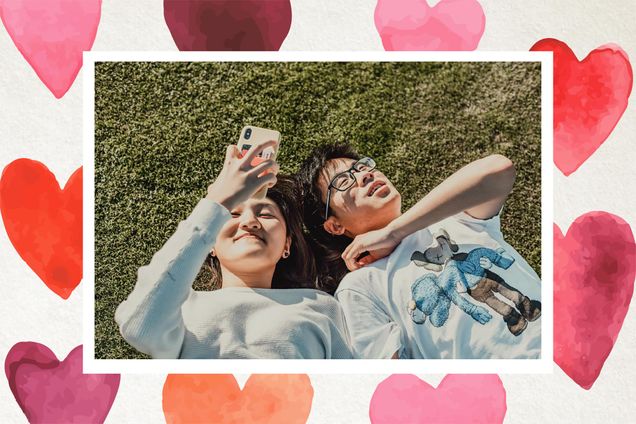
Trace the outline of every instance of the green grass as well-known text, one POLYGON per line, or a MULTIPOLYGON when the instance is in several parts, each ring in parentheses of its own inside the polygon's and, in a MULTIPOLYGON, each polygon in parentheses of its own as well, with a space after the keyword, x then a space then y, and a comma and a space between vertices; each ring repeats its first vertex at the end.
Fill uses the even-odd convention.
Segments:
MULTIPOLYGON (((279 160, 282 172, 293 173, 315 145, 344 140, 352 141, 360 153, 373 157, 402 193, 404 208, 408 208, 459 167, 491 153, 501 153, 514 160, 518 179, 502 214, 502 230, 507 241, 518 250, 538 273, 540 268, 540 64, 525 63, 220 63, 97 63, 95 74, 96 148, 95 153, 96 355, 98 359, 145 358, 122 339, 114 320, 114 310, 134 288, 137 268, 146 264, 198 202, 220 170, 226 144, 235 143, 242 127, 248 125, 277 129, 283 134, 279 160)), ((210 289, 203 271, 195 284, 195 289, 210 289)))

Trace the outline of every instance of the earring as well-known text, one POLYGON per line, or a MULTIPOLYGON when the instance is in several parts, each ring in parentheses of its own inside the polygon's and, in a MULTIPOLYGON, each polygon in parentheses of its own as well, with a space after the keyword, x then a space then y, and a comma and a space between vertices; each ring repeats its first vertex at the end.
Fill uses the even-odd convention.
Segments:
POLYGON ((288 250, 285 250, 283 253, 283 258, 285 258, 285 259, 289 257, 290 253, 288 250))

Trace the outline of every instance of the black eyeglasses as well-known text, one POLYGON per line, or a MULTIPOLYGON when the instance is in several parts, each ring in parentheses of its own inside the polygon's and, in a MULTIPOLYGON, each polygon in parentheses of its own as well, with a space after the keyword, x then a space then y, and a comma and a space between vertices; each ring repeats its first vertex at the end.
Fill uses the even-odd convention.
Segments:
POLYGON ((331 180, 327 189, 328 190, 324 220, 328 220, 328 215, 331 193, 331 189, 333 188, 339 191, 346 191, 355 184, 356 180, 352 172, 367 172, 375 169, 376 165, 375 161, 368 157, 364 157, 356 162, 346 171, 336 174, 331 180))

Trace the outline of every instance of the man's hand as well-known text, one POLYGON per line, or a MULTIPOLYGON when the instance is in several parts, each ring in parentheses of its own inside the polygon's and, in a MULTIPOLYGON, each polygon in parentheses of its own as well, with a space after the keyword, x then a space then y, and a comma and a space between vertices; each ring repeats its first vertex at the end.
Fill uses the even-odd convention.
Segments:
POLYGON ((396 238, 391 230, 385 227, 385 228, 356 236, 350 245, 345 250, 341 256, 345 262, 348 269, 352 271, 389 255, 395 248, 399 244, 401 240, 396 238), (368 255, 361 257, 367 251, 368 255))

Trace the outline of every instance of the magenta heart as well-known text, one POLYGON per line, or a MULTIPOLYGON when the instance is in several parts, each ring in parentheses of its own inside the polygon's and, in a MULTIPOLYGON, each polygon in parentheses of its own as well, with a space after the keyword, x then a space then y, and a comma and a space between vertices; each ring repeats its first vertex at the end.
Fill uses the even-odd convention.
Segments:
POLYGON ((447 375, 438 386, 434 388, 414 375, 392 375, 379 384, 372 397, 369 411, 371 422, 375 424, 384 423, 482 423, 494 424, 503 422, 507 409, 505 389, 498 375, 447 375))
POLYGON ((554 163, 567 177, 579 168, 601 145, 609 136, 626 110, 633 83, 632 69, 627 55, 618 45, 606 45, 593 50, 580 62, 568 45, 560 40, 552 39, 543 39, 534 44, 530 51, 553 51, 554 79, 554 163))
POLYGON ((619 217, 605 212, 590 212, 576 219, 564 237, 558 226, 554 225, 554 360, 568 376, 585 389, 589 389, 598 377, 605 361, 612 349, 620 331, 632 297, 636 272, 636 247, 630 226, 619 217))
POLYGON ((11 38, 20 52, 35 71, 38 76, 56 98, 62 98, 73 83, 82 65, 82 53, 91 49, 96 35, 101 13, 101 0, 0 0, 0 16, 11 38))
POLYGON ((278 51, 289 31, 291 25, 292 13, 290 0, 173 0, 164 0, 164 15, 166 23, 179 50, 184 51, 278 51))
POLYGON ((378 0, 375 11, 375 26, 379 33, 385 50, 410 50, 439 51, 476 50, 485 28, 485 16, 482 8, 477 0, 443 0, 431 8, 426 0, 378 0))
POLYGON ((78 346, 72 350, 64 361, 60 362, 52 351, 44 345, 33 342, 19 342, 12 347, 5 360, 5 371, 11 391, 30 423, 99 423, 104 422, 117 394, 121 376, 110 374, 82 374, 82 345, 78 346))

